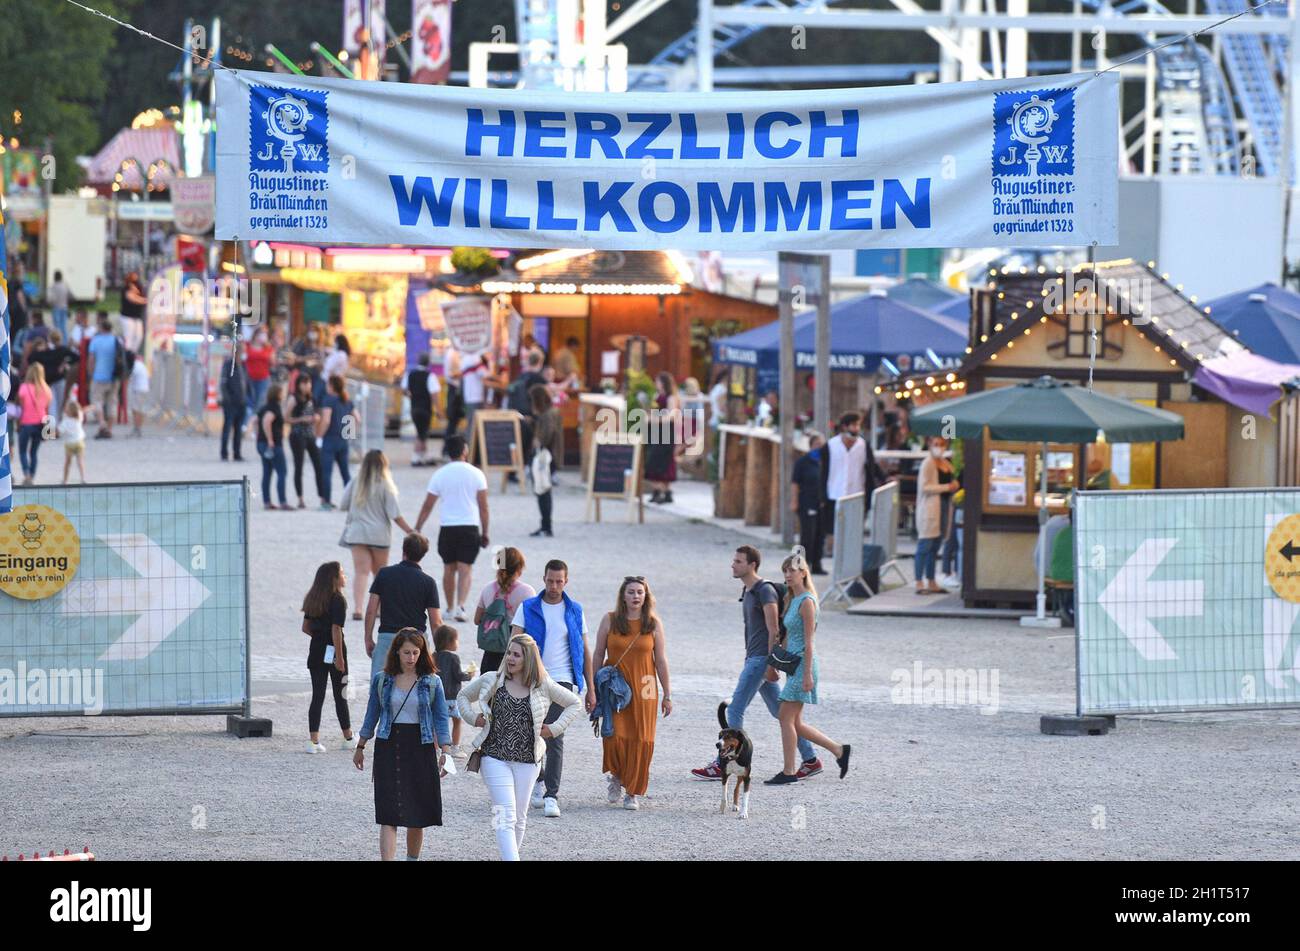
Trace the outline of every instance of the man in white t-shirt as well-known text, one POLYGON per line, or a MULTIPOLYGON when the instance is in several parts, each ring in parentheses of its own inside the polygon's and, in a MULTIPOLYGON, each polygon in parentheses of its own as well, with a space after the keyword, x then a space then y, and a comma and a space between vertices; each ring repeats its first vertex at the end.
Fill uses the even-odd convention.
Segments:
POLYGON ((479 354, 472 357, 462 357, 462 368, 460 378, 461 393, 464 407, 467 432, 473 432, 475 414, 486 402, 486 379, 490 373, 486 354, 479 354))
MULTIPOLYGON (((516 611, 512 621, 512 636, 526 633, 537 642, 546 672, 556 682, 567 689, 581 693, 585 684, 587 712, 594 710, 596 699, 591 652, 588 641, 588 628, 582 606, 565 593, 569 570, 563 561, 551 560, 546 564, 544 574, 545 591, 541 595, 525 600, 516 611)), ((558 794, 562 770, 564 745, 563 736, 545 739, 546 753, 543 772, 534 789, 531 804, 533 808, 543 807, 545 817, 559 818, 558 794)), ((552 723, 561 715, 563 708, 553 703, 543 722, 552 723)))
MULTIPOLYGON (((823 529, 829 555, 833 547, 836 508, 839 499, 864 492, 867 460, 866 441, 860 438, 860 416, 855 413, 844 413, 839 422, 839 433, 828 441, 824 449, 826 482, 823 521, 823 529)), ((816 553, 815 561, 819 562, 822 553, 816 553)))
POLYGON ((437 548, 444 565, 443 588, 451 617, 459 623, 467 620, 466 606, 472 582, 472 566, 480 550, 489 546, 489 512, 486 479, 482 471, 466 462, 468 448, 464 437, 453 435, 445 441, 445 451, 452 462, 439 469, 429 481, 426 497, 416 522, 415 532, 419 532, 440 498, 442 502, 437 548))

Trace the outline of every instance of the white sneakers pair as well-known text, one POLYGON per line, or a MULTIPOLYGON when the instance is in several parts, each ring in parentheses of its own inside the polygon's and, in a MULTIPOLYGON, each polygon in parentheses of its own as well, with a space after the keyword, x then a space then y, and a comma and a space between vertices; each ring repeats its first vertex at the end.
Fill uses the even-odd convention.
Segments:
MULTIPOLYGON (((306 752, 310 754, 327 753, 327 747, 323 744, 318 742, 314 742, 309 739, 306 744, 306 752)), ((355 734, 350 738, 346 738, 341 740, 340 748, 344 750, 355 750, 358 744, 357 736, 355 734)))
POLYGON ((557 799, 553 797, 545 797, 544 792, 544 783, 539 781, 535 784, 530 801, 531 808, 542 808, 544 817, 551 818, 560 818, 561 814, 557 799))

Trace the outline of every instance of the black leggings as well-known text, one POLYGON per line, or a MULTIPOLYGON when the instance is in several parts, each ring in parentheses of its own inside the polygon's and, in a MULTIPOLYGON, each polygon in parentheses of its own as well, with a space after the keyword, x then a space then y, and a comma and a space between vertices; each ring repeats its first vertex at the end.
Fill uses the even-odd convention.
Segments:
POLYGON ((304 453, 309 457, 314 473, 315 486, 318 498, 323 497, 320 489, 321 471, 321 463, 319 451, 313 438, 298 435, 291 432, 289 441, 293 462, 293 483, 295 491, 299 500, 303 500, 303 471, 304 453))
POLYGON ((309 732, 319 732, 327 677, 330 682, 333 690, 336 712, 341 730, 350 731, 350 712, 344 693, 343 675, 333 663, 326 665, 309 665, 312 687, 312 697, 309 708, 309 732))
POLYGON ((547 492, 537 495, 537 500, 539 512, 541 520, 541 530, 549 532, 552 531, 552 522, 553 502, 552 491, 548 490, 547 492))

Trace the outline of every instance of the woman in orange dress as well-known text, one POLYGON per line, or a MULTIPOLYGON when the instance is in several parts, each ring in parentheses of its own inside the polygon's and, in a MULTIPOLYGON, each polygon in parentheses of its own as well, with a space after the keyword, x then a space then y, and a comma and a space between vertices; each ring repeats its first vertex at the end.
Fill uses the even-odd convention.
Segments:
POLYGON ((631 690, 631 699, 627 706, 613 715, 614 734, 603 739, 603 768, 608 781, 608 801, 630 810, 639 809, 639 799, 647 790, 656 728, 658 685, 662 686, 662 713, 667 718, 672 710, 664 628, 655 612, 653 596, 644 577, 626 577, 620 586, 615 610, 605 615, 598 630, 594 656, 601 659, 600 667, 617 666, 631 690))

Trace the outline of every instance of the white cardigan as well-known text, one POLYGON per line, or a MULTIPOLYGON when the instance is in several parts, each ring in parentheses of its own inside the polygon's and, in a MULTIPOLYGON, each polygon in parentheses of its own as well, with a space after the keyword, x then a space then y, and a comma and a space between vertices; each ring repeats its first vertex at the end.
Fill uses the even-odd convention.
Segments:
MULTIPOLYGON (((579 695, 563 687, 544 673, 542 683, 530 691, 530 698, 535 744, 535 761, 540 763, 545 753, 545 740, 539 735, 552 702, 565 708, 555 722, 548 725, 553 736, 560 736, 583 708, 579 695)), ((465 722, 472 725, 480 713, 485 719, 485 724, 472 741, 472 748, 477 751, 488 738, 492 722, 491 699, 504 682, 505 671, 503 659, 502 668, 484 673, 461 688, 456 700, 458 711, 465 722)))

